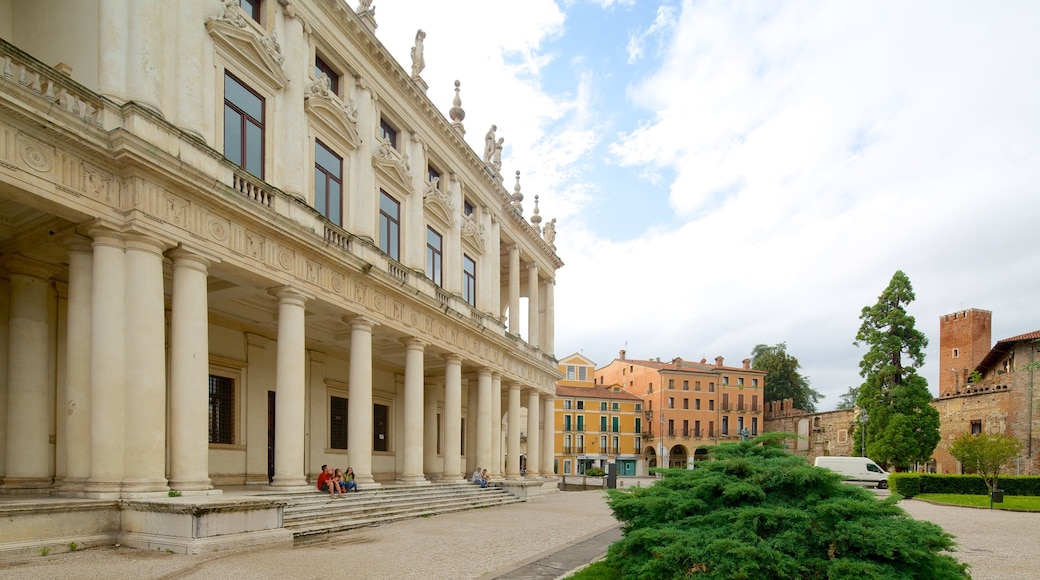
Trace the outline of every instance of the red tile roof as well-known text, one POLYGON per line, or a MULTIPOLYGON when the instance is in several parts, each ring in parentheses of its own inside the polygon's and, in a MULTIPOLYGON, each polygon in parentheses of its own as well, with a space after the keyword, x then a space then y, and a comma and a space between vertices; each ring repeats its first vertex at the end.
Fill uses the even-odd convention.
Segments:
POLYGON ((1040 340, 1040 330, 1036 330, 1031 332, 1003 339, 998 341, 977 366, 975 370, 983 372, 999 362, 1006 354, 1012 350, 1017 343, 1025 341, 1040 340))
POLYGON ((595 399, 614 399, 621 400, 642 401, 642 397, 630 393, 622 389, 620 392, 614 392, 614 388, 618 385, 598 385, 591 387, 557 386, 556 393, 558 397, 569 397, 595 399))

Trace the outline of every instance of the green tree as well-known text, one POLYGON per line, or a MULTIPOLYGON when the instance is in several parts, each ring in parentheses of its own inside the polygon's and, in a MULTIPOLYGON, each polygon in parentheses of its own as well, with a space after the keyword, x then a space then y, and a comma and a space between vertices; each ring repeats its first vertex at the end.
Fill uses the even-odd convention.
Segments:
POLYGON ((842 483, 838 474, 808 465, 804 459, 782 450, 782 434, 767 434, 752 441, 722 444, 709 450, 715 461, 704 461, 694 470, 663 470, 664 478, 650 487, 609 491, 609 505, 623 525, 623 538, 611 546, 605 562, 615 573, 601 577, 633 579, 850 579, 854 578, 967 579, 966 567, 944 552, 953 549, 953 538, 934 523, 911 519, 897 504, 898 495, 881 501, 868 490, 842 483))
POLYGON ((773 346, 758 344, 752 351, 752 368, 766 371, 764 382, 764 401, 771 401, 793 399, 794 407, 811 413, 816 411, 816 404, 824 395, 811 388, 808 379, 799 372, 800 364, 797 358, 788 354, 786 350, 786 343, 782 342, 773 346))
POLYGON ((838 410, 847 410, 855 408, 859 390, 859 387, 849 386, 848 390, 844 394, 840 395, 836 408, 838 410))
MULTIPOLYGON (((926 336, 915 328, 915 320, 904 308, 916 298, 909 279, 902 271, 897 271, 875 305, 863 308, 860 316, 862 323, 854 342, 856 346, 865 345, 868 349, 860 363, 860 374, 864 379, 856 399, 857 405, 867 413, 869 421, 866 425, 867 455, 880 463, 905 470, 916 462, 928 461, 940 439, 938 411, 929 404, 932 398, 925 379, 916 373, 924 363, 924 349, 927 345, 926 336)), ((856 437, 863 426, 857 426, 856 437)))
POLYGON ((964 433, 954 441, 950 448, 950 454, 959 461, 966 472, 973 472, 979 474, 984 480, 991 493, 997 487, 1000 470, 1011 462, 1020 452, 1023 444, 1018 440, 1002 434, 964 433))

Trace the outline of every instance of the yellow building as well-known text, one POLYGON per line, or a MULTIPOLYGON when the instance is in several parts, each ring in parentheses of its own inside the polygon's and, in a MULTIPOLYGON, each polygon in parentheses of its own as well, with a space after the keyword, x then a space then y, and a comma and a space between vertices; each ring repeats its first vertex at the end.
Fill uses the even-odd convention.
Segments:
POLYGON ((593 467, 607 469, 608 462, 613 461, 617 464, 617 474, 627 476, 646 475, 641 460, 641 435, 644 423, 641 398, 624 390, 619 384, 598 385, 595 381, 595 363, 580 354, 573 354, 560 361, 559 368, 566 378, 557 381, 555 407, 555 439, 556 473, 562 475, 578 475, 593 467))
POLYGON ((623 349, 617 358, 604 367, 596 370, 594 379, 597 386, 620 385, 622 389, 638 396, 643 401, 644 431, 641 435, 642 457, 648 467, 663 465, 670 467, 686 467, 692 459, 706 456, 705 446, 728 440, 738 440, 744 428, 749 438, 758 435, 763 422, 764 383, 766 372, 752 369, 749 359, 743 359, 741 367, 725 367, 723 357, 716 357, 714 366, 703 359, 698 363, 687 362, 678 357, 668 361, 627 359, 623 349))

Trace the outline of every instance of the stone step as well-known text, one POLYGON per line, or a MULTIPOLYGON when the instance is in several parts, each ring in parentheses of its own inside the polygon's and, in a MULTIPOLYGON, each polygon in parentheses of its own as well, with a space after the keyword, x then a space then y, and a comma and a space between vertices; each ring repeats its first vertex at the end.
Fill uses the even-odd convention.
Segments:
POLYGON ((292 532, 297 541, 309 539, 337 532, 411 518, 517 503, 522 500, 499 488, 482 489, 471 484, 450 484, 417 488, 413 487, 384 488, 347 494, 344 498, 334 498, 322 493, 282 496, 288 503, 284 511, 283 526, 292 532))

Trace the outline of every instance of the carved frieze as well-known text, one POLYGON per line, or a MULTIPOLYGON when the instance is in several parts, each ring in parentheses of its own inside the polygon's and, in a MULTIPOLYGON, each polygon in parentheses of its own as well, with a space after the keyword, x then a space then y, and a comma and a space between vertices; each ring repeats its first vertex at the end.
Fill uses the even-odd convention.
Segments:
POLYGON ((455 224, 455 209, 450 197, 448 194, 439 190, 436 182, 428 183, 423 197, 425 209, 432 215, 436 216, 450 228, 453 228, 455 224))
POLYGON ((483 225, 478 223, 472 215, 463 217, 462 230, 462 240, 470 242, 482 255, 485 251, 485 233, 486 229, 483 225))
POLYGON ((413 190, 408 158, 400 153, 388 141, 380 141, 378 146, 373 156, 373 167, 385 178, 406 194, 410 194, 413 190))
POLYGON ((281 56, 276 37, 261 37, 249 27, 241 27, 220 19, 213 19, 206 22, 205 27, 219 50, 223 51, 230 60, 240 66, 247 68, 274 88, 283 88, 289 82, 280 63, 281 56))

